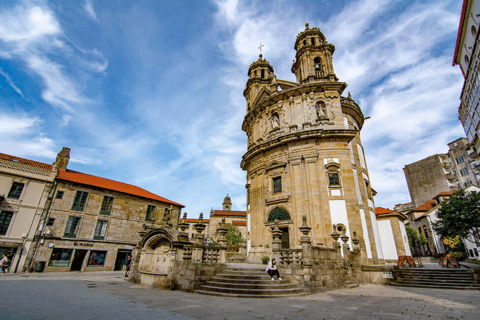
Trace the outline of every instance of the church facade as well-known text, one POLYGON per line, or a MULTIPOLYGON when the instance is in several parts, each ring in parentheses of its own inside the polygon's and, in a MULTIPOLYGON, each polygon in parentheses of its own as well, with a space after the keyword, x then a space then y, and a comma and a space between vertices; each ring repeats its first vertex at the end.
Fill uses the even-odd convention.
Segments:
POLYGON ((248 148, 242 159, 241 166, 247 173, 247 246, 249 262, 259 262, 263 256, 272 256, 272 228, 276 225, 282 232, 282 250, 301 248, 299 228, 302 224, 302 216, 306 217, 308 224, 312 229, 310 235, 314 246, 333 246, 331 235, 334 228, 350 237, 350 248, 354 233, 360 241, 360 249, 365 262, 376 263, 384 260, 376 222, 373 198, 375 191, 372 189, 360 137, 360 132, 364 123, 364 116, 359 106, 350 96, 341 96, 348 85, 339 81, 335 74, 332 59, 335 48, 318 28, 309 28, 307 23, 305 29, 297 37, 295 44, 296 55, 291 69, 296 77, 296 82, 277 79, 272 66, 260 55, 259 59, 251 64, 248 73, 248 79, 244 93, 247 109, 242 128, 248 136, 248 148))

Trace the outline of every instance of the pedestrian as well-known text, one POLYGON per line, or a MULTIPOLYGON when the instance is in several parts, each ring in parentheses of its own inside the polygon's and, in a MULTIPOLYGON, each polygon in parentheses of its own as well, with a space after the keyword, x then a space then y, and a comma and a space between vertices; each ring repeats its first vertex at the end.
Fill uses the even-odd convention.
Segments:
POLYGON ((131 254, 129 254, 127 260, 125 262, 126 270, 125 277, 128 277, 130 272, 131 266, 133 262, 133 259, 131 254))
POLYGON ((2 258, 0 261, 0 267, 1 271, 5 274, 6 271, 5 271, 9 266, 9 261, 5 253, 4 255, 3 253, 2 258))
POLYGON ((277 260, 273 259, 268 263, 267 269, 266 267, 266 271, 270 276, 272 281, 274 281, 273 275, 277 275, 278 279, 278 280, 282 280, 280 276, 279 272, 277 268, 276 261, 277 260))

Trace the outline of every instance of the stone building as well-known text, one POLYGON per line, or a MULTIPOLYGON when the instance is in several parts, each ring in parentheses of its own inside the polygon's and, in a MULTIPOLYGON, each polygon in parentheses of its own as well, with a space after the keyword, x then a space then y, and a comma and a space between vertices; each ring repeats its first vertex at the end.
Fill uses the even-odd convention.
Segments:
POLYGON ((453 65, 460 65, 465 80, 460 99, 461 99, 459 110, 459 118, 463 126, 465 132, 470 142, 478 152, 480 145, 480 111, 479 107, 480 97, 480 84, 477 80, 480 72, 480 42, 478 30, 480 23, 480 0, 464 0, 463 5, 453 61, 453 65))
POLYGON ((141 238, 139 232, 153 228, 163 227, 173 229, 177 227, 180 213, 183 205, 166 199, 136 186, 67 169, 70 149, 64 148, 58 155, 54 165, 58 168, 58 172, 45 215, 39 228, 36 246, 30 253, 32 261, 29 266, 38 266, 37 262, 46 263, 45 271, 88 271, 121 270, 126 257, 135 247, 141 238))
POLYGON ((452 163, 447 154, 436 154, 407 165, 403 168, 411 198, 415 208, 431 200, 433 197, 441 192, 448 190, 458 190, 460 187, 456 181, 456 176, 449 171, 452 169, 452 163))
POLYGON ((47 198, 51 190, 57 170, 51 165, 38 162, 22 158, 0 153, 0 256, 5 253, 10 260, 10 268, 9 272, 17 272, 23 269, 27 254, 31 247, 34 241, 35 232, 41 217, 44 211, 47 198))
POLYGON ((365 261, 376 263, 383 259, 376 221, 373 195, 360 135, 364 120, 364 116, 360 108, 350 95, 341 96, 348 84, 339 81, 335 74, 332 58, 335 48, 318 28, 310 28, 306 23, 306 29, 298 34, 294 47, 297 53, 291 69, 296 77, 296 82, 277 79, 272 66, 260 54, 259 59, 250 65, 244 95, 246 99, 246 114, 242 127, 248 138, 248 145, 240 166, 247 172, 247 239, 248 261, 259 262, 263 256, 272 255, 272 229, 276 224, 282 233, 281 237, 283 250, 300 248, 302 216, 306 215, 307 223, 313 228, 310 235, 314 246, 333 246, 333 241, 330 235, 335 224, 350 237, 349 246, 355 231, 360 241, 360 253, 365 261))
POLYGON ((445 191, 459 190, 467 187, 471 185, 478 185, 480 180, 480 160, 476 156, 475 148, 473 148, 466 138, 460 138, 448 143, 449 149, 447 153, 443 154, 436 154, 408 165, 403 168, 412 201, 415 208, 429 201, 438 194, 445 191))
POLYGON ((227 194, 222 205, 224 210, 211 210, 210 214, 210 218, 208 226, 208 235, 212 241, 218 239, 218 235, 217 230, 221 224, 224 218, 226 224, 230 224, 237 227, 240 231, 244 240, 247 238, 246 215, 246 211, 235 211, 231 210, 232 206, 231 198, 227 194))
POLYGON ((397 261, 399 256, 411 256, 411 252, 404 222, 407 218, 404 214, 387 208, 377 207, 376 210, 377 223, 379 231, 384 256, 384 260, 397 261))

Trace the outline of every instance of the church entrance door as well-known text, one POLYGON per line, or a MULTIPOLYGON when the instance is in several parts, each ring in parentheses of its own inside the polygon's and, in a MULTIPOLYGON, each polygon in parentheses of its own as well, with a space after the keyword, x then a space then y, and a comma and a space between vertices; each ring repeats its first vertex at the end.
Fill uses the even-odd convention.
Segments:
POLYGON ((282 242, 282 249, 288 249, 290 248, 289 241, 289 228, 287 227, 283 228, 280 228, 280 229, 282 232, 281 240, 282 242))

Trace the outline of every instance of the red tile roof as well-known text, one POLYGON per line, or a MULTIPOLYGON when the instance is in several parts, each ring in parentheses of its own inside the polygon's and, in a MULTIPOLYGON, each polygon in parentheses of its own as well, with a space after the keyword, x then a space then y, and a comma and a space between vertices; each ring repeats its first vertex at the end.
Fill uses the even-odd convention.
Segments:
POLYGON ((232 225, 237 226, 246 226, 246 221, 234 221, 236 220, 232 221, 232 225))
POLYGON ((386 214, 396 212, 393 210, 391 210, 387 208, 380 207, 376 207, 376 215, 386 214))
POLYGON ((430 200, 416 208, 411 211, 428 211, 434 208, 437 204, 435 200, 430 200))
MULTIPOLYGON (((187 217, 186 222, 191 223, 198 223, 199 219, 188 219, 187 217)), ((205 223, 209 223, 209 219, 203 219, 204 224, 205 223)))
POLYGON ((78 183, 110 190, 132 195, 176 205, 184 207, 184 205, 180 204, 159 196, 143 189, 139 187, 124 183, 100 177, 74 171, 66 169, 68 170, 60 170, 56 179, 78 183))
POLYGON ((242 216, 246 217, 246 211, 239 211, 221 210, 214 210, 213 215, 218 216, 242 216))
POLYGON ((1 153, 0 154, 0 159, 10 161, 27 165, 33 166, 44 169, 51 170, 53 166, 49 164, 39 162, 14 156, 9 155, 1 153))
POLYGON ((448 191, 442 192, 437 195, 432 199, 434 199, 441 196, 449 196, 453 195, 459 191, 453 190, 455 191, 448 191))

